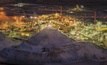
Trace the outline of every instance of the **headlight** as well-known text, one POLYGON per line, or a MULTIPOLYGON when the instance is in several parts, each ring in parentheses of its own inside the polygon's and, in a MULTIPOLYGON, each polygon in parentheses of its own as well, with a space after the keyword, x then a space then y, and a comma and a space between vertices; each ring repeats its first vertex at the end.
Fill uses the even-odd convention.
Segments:
POLYGON ((35 20, 37 17, 34 17, 35 20))
POLYGON ((30 16, 31 19, 34 17, 30 16))
POLYGON ((30 16, 31 19, 36 19, 38 17, 34 16, 36 17, 30 16))

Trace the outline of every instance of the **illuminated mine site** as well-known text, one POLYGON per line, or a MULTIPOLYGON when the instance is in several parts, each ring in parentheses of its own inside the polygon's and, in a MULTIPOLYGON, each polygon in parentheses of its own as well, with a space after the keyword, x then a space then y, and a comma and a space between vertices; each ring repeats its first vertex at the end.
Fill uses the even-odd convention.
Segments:
POLYGON ((107 65, 107 8, 105 2, 107 2, 106 0, 101 0, 103 1, 98 0, 92 1, 88 0, 84 1, 80 0, 65 0, 67 1, 61 0, 56 1, 52 0, 45 0, 47 1, 41 0, 0 0, 0 65, 22 65, 26 64, 27 65, 107 65))

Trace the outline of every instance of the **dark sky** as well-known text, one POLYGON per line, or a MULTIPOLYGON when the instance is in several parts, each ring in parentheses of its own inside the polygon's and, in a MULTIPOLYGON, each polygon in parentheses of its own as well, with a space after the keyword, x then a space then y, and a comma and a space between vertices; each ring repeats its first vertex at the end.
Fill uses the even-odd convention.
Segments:
POLYGON ((27 2, 36 3, 40 3, 53 4, 61 4, 61 3, 66 5, 71 4, 86 4, 87 6, 87 4, 100 5, 106 5, 107 4, 107 0, 16 0, 19 2, 27 2))
MULTIPOLYGON (((78 4, 91 5, 107 5, 107 0, 14 0, 12 1, 21 2, 32 3, 36 3, 39 4, 39 3, 43 4, 41 3, 46 4, 56 4, 63 5, 61 4, 67 5, 78 4)), ((3 1, 7 2, 7 0, 0 0, 0 2, 4 2, 3 1)), ((13 0, 8 0, 10 2, 13 0)))

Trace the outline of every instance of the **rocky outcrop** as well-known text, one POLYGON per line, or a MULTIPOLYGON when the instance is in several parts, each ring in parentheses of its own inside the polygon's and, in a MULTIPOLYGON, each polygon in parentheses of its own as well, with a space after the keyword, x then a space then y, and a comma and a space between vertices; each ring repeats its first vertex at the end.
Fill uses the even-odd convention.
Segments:
POLYGON ((9 46, 14 46, 20 44, 20 42, 19 41, 13 40, 7 37, 2 33, 0 33, 0 50, 2 50, 4 48, 11 47, 9 46))
MULTIPOLYGON (((29 39, 25 41, 23 41, 20 45, 16 46, 13 46, 9 48, 4 48, 4 49, 0 51, 0 57, 4 58, 6 59, 8 63, 17 64, 46 64, 53 63, 61 65, 63 64, 67 64, 74 63, 87 60, 91 60, 97 62, 107 61, 107 53, 105 53, 104 54, 103 49, 102 49, 91 43, 89 43, 77 42, 69 38, 56 30, 51 27, 48 27, 46 28, 37 34, 33 36, 29 39)), ((105 52, 107 52, 106 49, 105 52)))

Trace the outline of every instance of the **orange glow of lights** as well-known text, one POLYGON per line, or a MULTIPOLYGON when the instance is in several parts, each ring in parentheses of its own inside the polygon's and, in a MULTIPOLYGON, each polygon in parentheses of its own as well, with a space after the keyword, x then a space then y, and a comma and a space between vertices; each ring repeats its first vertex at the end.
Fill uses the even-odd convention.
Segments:
POLYGON ((11 17, 15 20, 19 17, 16 16, 11 17))
POLYGON ((1 7, 0 6, 0 11, 3 11, 5 9, 1 7))
POLYGON ((9 19, 6 15, 5 12, 0 12, 0 21, 6 20, 10 20, 9 19))

